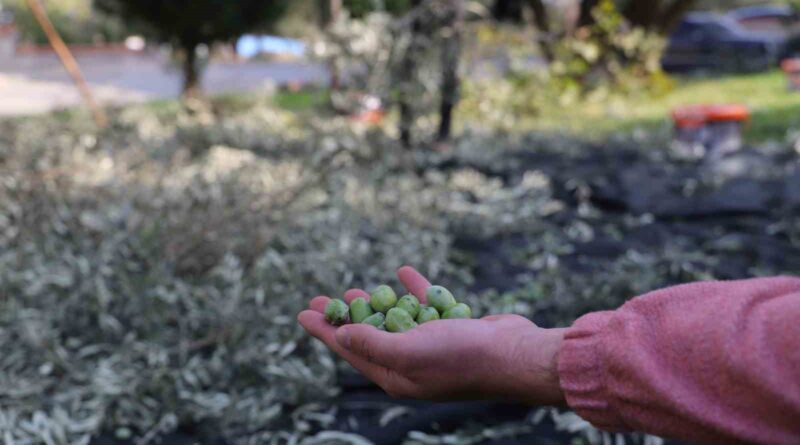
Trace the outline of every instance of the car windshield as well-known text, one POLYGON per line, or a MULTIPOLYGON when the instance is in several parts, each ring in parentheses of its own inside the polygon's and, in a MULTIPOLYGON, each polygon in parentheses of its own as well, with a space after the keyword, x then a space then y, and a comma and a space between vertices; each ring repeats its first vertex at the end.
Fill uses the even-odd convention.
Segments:
POLYGON ((730 37, 735 35, 742 30, 737 23, 731 20, 726 20, 722 19, 718 22, 709 22, 705 25, 705 29, 710 33, 720 36, 730 37))
POLYGON ((747 31, 736 22, 725 17, 703 17, 702 19, 688 20, 682 23, 676 30, 676 34, 687 35, 697 33, 701 33, 706 36, 723 37, 733 37, 741 34, 747 31))

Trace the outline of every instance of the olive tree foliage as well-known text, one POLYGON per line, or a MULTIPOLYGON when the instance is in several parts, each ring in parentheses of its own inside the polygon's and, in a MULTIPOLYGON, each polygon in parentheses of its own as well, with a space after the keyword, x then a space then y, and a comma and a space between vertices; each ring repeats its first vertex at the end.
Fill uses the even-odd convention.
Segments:
MULTIPOLYGON (((595 20, 591 11, 600 4, 602 0, 574 0, 566 2, 549 2, 545 0, 495 0, 493 7, 493 14, 500 19, 523 20, 527 15, 531 18, 536 26, 546 31, 553 29, 552 18, 558 15, 555 10, 560 9, 567 12, 561 17, 567 21, 564 27, 573 30, 578 27, 592 24, 595 20)), ((650 0, 646 1, 630 0, 615 0, 615 4, 625 19, 631 23, 649 30, 663 33, 669 31, 681 19, 684 14, 708 0, 650 0)))
MULTIPOLYGON (((117 42, 123 40, 127 33, 135 31, 121 21, 104 15, 92 13, 91 0, 61 0, 45 2, 45 6, 50 20, 62 39, 69 44, 91 44, 101 42, 117 42)), ((49 44, 46 35, 33 14, 25 0, 0 0, 0 10, 9 10, 13 15, 15 24, 19 33, 19 38, 23 41, 38 44, 49 44)))
POLYGON ((663 91, 672 85, 661 70, 660 61, 665 45, 665 36, 694 4, 694 0, 656 0, 647 2, 620 0, 578 0, 556 3, 537 0, 526 0, 515 3, 510 0, 496 0, 493 11, 496 17, 506 20, 524 21, 535 28, 541 54, 548 62, 551 83, 547 87, 556 90, 566 98, 573 98, 589 94, 600 99, 614 93, 632 93, 644 91, 663 91))
POLYGON ((266 28, 273 24, 285 12, 290 0, 239 0, 235 1, 215 0, 94 0, 95 7, 102 12, 116 15, 127 21, 141 23, 151 35, 159 41, 173 45, 180 60, 183 74, 183 91, 185 96, 194 96, 200 93, 201 69, 198 62, 198 48, 202 45, 211 45, 218 42, 227 42, 249 31, 266 28))
POLYGON ((346 1, 338 17, 329 24, 313 46, 313 55, 328 65, 334 73, 341 73, 341 83, 332 94, 332 100, 335 108, 345 111, 364 105, 364 100, 377 98, 384 104, 397 107, 400 115, 399 138, 407 147, 417 140, 421 129, 431 120, 419 119, 436 113, 439 117, 438 122, 426 129, 438 141, 447 140, 450 136, 453 110, 458 100, 459 81, 458 72, 461 49, 461 39, 464 16, 463 0, 435 0, 431 1, 411 0, 407 12, 401 14, 399 10, 374 10, 356 18, 350 13, 346 1))
MULTIPOLYGON (((543 54, 551 61, 555 56, 554 46, 563 39, 573 37, 583 29, 597 24, 596 10, 604 0, 577 0, 555 3, 542 0, 495 0, 493 7, 493 13, 498 19, 520 21, 528 19, 540 32, 540 42, 543 54)), ((614 0, 614 5, 621 16, 631 27, 639 28, 649 33, 665 35, 678 23, 685 14, 698 5, 698 0, 614 0)))
POLYGON ((436 140, 440 142, 446 141, 450 136, 454 108, 457 102, 459 85, 458 68, 462 45, 463 20, 464 6, 462 0, 443 0, 427 2, 419 0, 413 0, 412 4, 414 8, 409 15, 408 43, 397 69, 399 87, 398 102, 400 113, 400 139, 404 146, 409 147, 414 142, 413 127, 418 112, 415 108, 415 101, 419 97, 418 86, 423 84, 424 80, 418 76, 424 73, 425 67, 419 66, 432 46, 435 48, 440 60, 427 62, 435 69, 428 80, 438 84, 439 104, 439 120, 436 132, 436 140))

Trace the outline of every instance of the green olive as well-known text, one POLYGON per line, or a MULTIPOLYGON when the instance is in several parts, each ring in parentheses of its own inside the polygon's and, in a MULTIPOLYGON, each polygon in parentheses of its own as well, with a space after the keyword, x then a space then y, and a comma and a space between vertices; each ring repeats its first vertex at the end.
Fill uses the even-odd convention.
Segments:
POLYGON ((441 314, 445 314, 443 313, 457 304, 457 303, 451 292, 442 286, 430 286, 426 291, 426 295, 429 305, 433 306, 441 314))
POLYGON ((467 319, 472 318, 471 309, 467 304, 459 303, 454 306, 443 313, 442 316, 443 319, 467 319))
POLYGON ((396 333, 405 332, 417 326, 417 324, 408 312, 399 308, 391 308, 387 314, 385 324, 387 331, 396 333))
POLYGON ((331 325, 338 326, 348 323, 349 307, 343 300, 337 299, 333 299, 325 306, 325 318, 331 325))
POLYGON ((418 299, 414 295, 408 294, 399 299, 395 307, 406 310, 410 314, 412 318, 416 318, 420 311, 420 304, 418 299))
POLYGON ((377 312, 381 312, 385 314, 397 304, 397 297, 392 288, 386 285, 380 285, 371 292, 370 299, 370 306, 377 312))
POLYGON ((385 318, 385 314, 378 312, 367 317, 360 322, 364 324, 369 324, 376 327, 380 328, 380 326, 384 324, 385 318))
POLYGON ((353 323, 361 323, 365 319, 373 314, 374 312, 370 305, 365 298, 360 297, 353 300, 350 304, 350 318, 353 323))
POLYGON ((431 321, 440 319, 440 316, 438 312, 435 308, 426 306, 421 308, 416 320, 418 324, 422 324, 431 321))

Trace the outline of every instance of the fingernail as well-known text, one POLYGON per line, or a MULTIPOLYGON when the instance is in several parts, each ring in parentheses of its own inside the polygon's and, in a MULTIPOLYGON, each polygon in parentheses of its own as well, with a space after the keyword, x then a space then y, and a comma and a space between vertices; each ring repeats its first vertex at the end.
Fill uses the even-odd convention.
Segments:
POLYGON ((338 329, 336 334, 337 340, 340 345, 347 350, 350 350, 351 340, 351 336, 347 327, 342 327, 338 329))

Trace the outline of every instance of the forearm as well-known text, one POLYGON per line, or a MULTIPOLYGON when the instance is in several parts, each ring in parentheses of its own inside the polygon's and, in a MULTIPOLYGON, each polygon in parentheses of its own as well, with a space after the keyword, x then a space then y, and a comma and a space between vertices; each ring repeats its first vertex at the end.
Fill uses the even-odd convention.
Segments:
POLYGON ((568 404, 582 416, 600 428, 610 430, 634 430, 705 443, 800 443, 800 331, 797 320, 800 315, 800 279, 777 278, 734 282, 700 283, 661 290, 633 300, 618 311, 590 314, 578 320, 567 333, 559 354, 559 376, 568 404))

